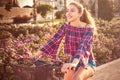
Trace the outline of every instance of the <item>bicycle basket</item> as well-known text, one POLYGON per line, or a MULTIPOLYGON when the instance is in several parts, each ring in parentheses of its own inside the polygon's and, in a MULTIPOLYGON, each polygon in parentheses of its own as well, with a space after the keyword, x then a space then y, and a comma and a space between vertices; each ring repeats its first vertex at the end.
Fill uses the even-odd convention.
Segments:
POLYGON ((49 64, 43 61, 35 61, 33 64, 33 61, 29 61, 29 64, 24 64, 23 61, 19 63, 23 63, 21 64, 13 65, 14 76, 14 80, 53 80, 51 78, 51 74, 52 66, 49 64))

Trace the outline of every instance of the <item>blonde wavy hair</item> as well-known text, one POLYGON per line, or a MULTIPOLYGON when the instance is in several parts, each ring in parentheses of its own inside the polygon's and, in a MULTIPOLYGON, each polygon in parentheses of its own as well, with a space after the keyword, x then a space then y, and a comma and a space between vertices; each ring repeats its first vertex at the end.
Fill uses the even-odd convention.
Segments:
POLYGON ((95 21, 91 14, 87 9, 83 7, 83 5, 78 2, 74 1, 73 1, 69 3, 69 5, 73 5, 77 7, 79 11, 82 15, 80 19, 82 21, 90 25, 94 28, 94 34, 97 34, 97 30, 95 25, 95 21))

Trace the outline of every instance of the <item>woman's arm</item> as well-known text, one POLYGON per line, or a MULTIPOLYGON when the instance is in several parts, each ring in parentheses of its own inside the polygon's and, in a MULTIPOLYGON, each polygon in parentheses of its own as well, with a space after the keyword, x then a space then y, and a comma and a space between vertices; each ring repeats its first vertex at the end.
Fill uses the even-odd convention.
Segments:
POLYGON ((93 28, 87 28, 87 29, 78 47, 76 55, 74 56, 73 63, 79 64, 77 63, 82 62, 83 66, 85 66, 88 62, 88 61, 90 54, 91 47, 93 40, 93 28))
POLYGON ((58 50, 59 45, 61 42, 61 41, 65 34, 65 28, 63 24, 61 27, 55 34, 52 38, 48 40, 47 44, 45 45, 40 49, 43 53, 49 54, 53 55, 51 54, 56 54, 57 52, 57 48, 58 50))
POLYGON ((78 47, 77 52, 73 59, 71 63, 65 63, 62 68, 61 71, 63 72, 67 72, 69 68, 70 69, 74 69, 72 68, 76 69, 74 68, 79 64, 77 63, 81 62, 85 68, 88 63, 88 60, 91 53, 90 54, 91 47, 93 40, 93 28, 88 28, 84 34, 84 35, 78 47))

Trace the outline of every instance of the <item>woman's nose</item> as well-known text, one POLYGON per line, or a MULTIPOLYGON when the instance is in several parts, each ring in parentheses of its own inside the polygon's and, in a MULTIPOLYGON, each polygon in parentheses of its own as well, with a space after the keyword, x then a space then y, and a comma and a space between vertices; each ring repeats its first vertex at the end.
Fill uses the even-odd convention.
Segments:
POLYGON ((69 10, 66 14, 69 15, 71 14, 69 10))

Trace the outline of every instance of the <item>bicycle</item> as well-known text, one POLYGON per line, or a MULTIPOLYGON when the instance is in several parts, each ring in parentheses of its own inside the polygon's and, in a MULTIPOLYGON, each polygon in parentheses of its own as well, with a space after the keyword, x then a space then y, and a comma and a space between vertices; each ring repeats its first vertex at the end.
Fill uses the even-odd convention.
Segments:
POLYGON ((18 60, 18 65, 13 65, 14 76, 14 80, 63 80, 63 73, 61 72, 61 68, 63 63, 59 61, 54 60, 53 62, 49 62, 44 60, 38 59, 28 59, 22 58, 18 60), (26 63, 24 62, 25 60, 26 62, 26 63))

